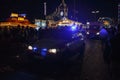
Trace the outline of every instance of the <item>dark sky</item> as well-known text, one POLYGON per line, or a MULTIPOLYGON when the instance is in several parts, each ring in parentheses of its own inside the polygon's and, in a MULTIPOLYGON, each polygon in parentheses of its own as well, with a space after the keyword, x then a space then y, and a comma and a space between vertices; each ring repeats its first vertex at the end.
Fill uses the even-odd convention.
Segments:
MULTIPOLYGON (((25 13, 27 14, 27 18, 28 18, 33 21, 35 18, 39 18, 43 17, 43 2, 47 1, 47 14, 48 14, 52 13, 55 9, 61 2, 61 0, 0 0, 0 20, 4 20, 9 17, 10 13, 12 12, 21 13, 25 13)), ((113 17, 111 18, 117 17, 117 2, 119 1, 115 0, 75 0, 76 7, 76 11, 77 9, 78 13, 76 13, 76 16, 78 16, 79 21, 86 21, 91 19, 94 15, 92 14, 91 13, 92 10, 99 10, 100 12, 97 16, 101 17, 102 16, 113 17)), ((67 4, 69 8, 69 16, 72 16, 73 14, 73 12, 74 0, 65 0, 65 1, 67 4)))

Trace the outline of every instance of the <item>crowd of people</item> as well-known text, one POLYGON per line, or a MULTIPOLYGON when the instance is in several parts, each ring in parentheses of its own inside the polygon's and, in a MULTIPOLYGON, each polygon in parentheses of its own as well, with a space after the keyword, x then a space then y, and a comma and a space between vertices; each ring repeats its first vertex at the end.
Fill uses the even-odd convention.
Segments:
POLYGON ((33 28, 29 27, 19 27, 21 26, 14 27, 10 27, 4 26, 6 27, 0 27, 0 40, 8 40, 16 42, 26 42, 35 41, 33 40, 37 39, 37 30, 33 28))
POLYGON ((24 43, 30 42, 34 42, 34 41, 39 39, 39 40, 43 38, 53 38, 53 37, 57 39, 61 39, 64 38, 62 39, 73 38, 71 37, 72 35, 75 31, 72 31, 71 28, 67 27, 63 27, 53 28, 55 29, 51 28, 47 28, 43 29, 39 28, 38 30, 34 28, 30 27, 23 27, 19 26, 15 27, 10 26, 12 27, 8 26, 10 27, 4 26, 6 27, 0 27, 0 40, 11 40, 17 42, 26 42, 24 43))

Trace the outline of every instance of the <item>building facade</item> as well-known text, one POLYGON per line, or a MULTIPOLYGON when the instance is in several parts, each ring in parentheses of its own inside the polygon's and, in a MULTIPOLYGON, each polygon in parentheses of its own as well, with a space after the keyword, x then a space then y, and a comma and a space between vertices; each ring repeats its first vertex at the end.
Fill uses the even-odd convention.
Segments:
POLYGON ((62 2, 60 4, 53 13, 47 16, 46 15, 46 20, 39 19, 35 19, 35 23, 37 26, 37 28, 43 28, 41 29, 48 28, 55 28, 59 26, 67 26, 78 25, 78 26, 82 25, 82 23, 68 19, 68 9, 67 5, 64 0, 62 0, 62 2), (46 25, 42 25, 43 24, 44 24, 46 25), (46 21, 46 24, 45 23, 46 21))
POLYGON ((68 17, 68 8, 64 0, 62 0, 62 2, 56 9, 53 13, 47 16, 46 15, 46 20, 55 20, 56 21, 61 19, 65 17, 68 17))
POLYGON ((120 2, 118 5, 118 23, 120 23, 120 2))
POLYGON ((10 17, 4 22, 0 22, 0 27, 5 27, 3 26, 11 27, 15 27, 19 26, 24 27, 29 27, 36 28, 36 25, 35 25, 31 23, 30 22, 26 17, 26 14, 23 14, 11 13, 10 17))

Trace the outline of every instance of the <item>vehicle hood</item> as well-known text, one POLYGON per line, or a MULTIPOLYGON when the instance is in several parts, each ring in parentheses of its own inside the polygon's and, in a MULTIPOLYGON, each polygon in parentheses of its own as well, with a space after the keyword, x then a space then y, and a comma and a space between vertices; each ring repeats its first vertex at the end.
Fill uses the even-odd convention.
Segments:
POLYGON ((50 39, 42 39, 38 41, 34 44, 33 45, 38 47, 41 48, 60 48, 65 46, 66 41, 64 40, 50 39))

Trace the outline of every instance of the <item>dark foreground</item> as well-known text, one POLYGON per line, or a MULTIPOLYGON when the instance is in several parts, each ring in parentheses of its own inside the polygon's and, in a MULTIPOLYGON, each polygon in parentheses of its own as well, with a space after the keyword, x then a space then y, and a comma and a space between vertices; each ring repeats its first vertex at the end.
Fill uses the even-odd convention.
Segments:
POLYGON ((109 64, 106 63, 103 57, 103 50, 102 46, 101 41, 97 40, 86 40, 85 43, 85 51, 82 52, 84 53, 80 53, 85 55, 78 58, 77 59, 77 55, 72 58, 70 62, 65 61, 53 62, 52 60, 50 61, 34 61, 30 64, 22 64, 21 62, 22 65, 16 63, 15 65, 18 67, 14 67, 10 65, 8 65, 8 64, 0 68, 0 73, 1 71, 0 77, 1 75, 0 80, 111 80, 111 72, 109 64))

